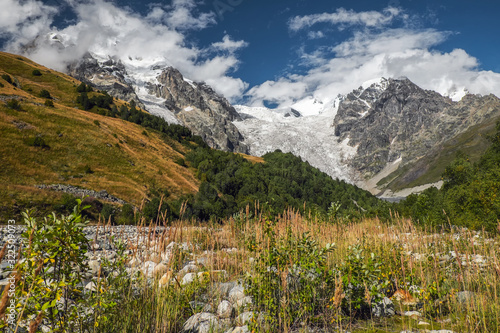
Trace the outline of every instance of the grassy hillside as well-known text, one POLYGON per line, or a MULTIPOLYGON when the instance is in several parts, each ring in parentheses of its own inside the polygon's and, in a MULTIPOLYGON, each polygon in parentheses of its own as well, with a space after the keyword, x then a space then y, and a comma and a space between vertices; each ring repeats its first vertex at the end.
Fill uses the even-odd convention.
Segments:
MULTIPOLYGON (((105 92, 95 91, 90 87, 70 77, 50 70, 19 56, 0 52, 0 129, 3 139, 0 151, 0 161, 4 167, 0 175, 0 214, 5 218, 15 216, 27 208, 38 208, 41 214, 52 210, 63 199, 61 193, 38 189, 37 185, 64 184, 97 191, 105 190, 110 194, 140 208, 140 214, 134 218, 130 212, 126 221, 130 223, 138 221, 138 217, 149 221, 167 217, 171 219, 179 217, 182 210, 186 216, 207 220, 213 217, 223 218, 237 213, 248 206, 263 205, 271 214, 278 214, 289 208, 332 216, 360 215, 378 210, 380 201, 366 192, 346 183, 337 181, 290 154, 274 153, 262 158, 211 150, 201 139, 182 126, 169 124, 160 118, 137 109, 134 103, 115 100, 105 92)), ((118 213, 108 208, 108 216, 118 213)), ((68 201, 66 208, 72 207, 68 201)))
MULTIPOLYGON (((110 194, 138 206, 150 189, 157 187, 165 189, 175 198, 197 191, 199 183, 189 169, 176 163, 182 159, 188 148, 160 133, 120 119, 108 117, 78 109, 76 103, 77 95, 76 88, 80 82, 66 75, 50 70, 22 57, 0 52, 0 129, 2 140, 0 147, 0 198, 2 219, 15 212, 17 208, 31 206, 43 207, 59 200, 61 193, 37 189, 34 185, 49 184, 67 184, 97 191, 106 189, 110 194), (39 97, 42 90, 48 91, 55 107, 45 106, 46 98, 39 97), (12 100, 18 101, 19 106, 13 105, 12 100)), ((117 106, 124 105, 124 101, 114 101, 117 106)))

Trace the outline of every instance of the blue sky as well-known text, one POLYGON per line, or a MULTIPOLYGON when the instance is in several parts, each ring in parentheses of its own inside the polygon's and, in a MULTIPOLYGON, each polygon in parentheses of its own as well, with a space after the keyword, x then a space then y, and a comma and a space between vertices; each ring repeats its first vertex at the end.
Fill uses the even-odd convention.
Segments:
POLYGON ((156 62, 161 56, 191 79, 207 81, 232 101, 258 105, 289 105, 310 95, 322 99, 350 91, 365 81, 380 76, 406 76, 425 88, 447 93, 465 88, 475 93, 494 93, 500 96, 500 46, 498 42, 500 2, 487 0, 479 1, 450 0, 440 1, 421 0, 357 1, 297 0, 182 0, 145 2, 130 0, 52 0, 36 1, 0 0, 0 8, 6 8, 0 15, 0 34, 5 50, 20 51, 20 46, 49 33, 56 33, 73 42, 73 47, 63 51, 48 49, 47 43, 39 42, 31 55, 35 60, 57 69, 63 69, 65 64, 81 56, 83 51, 104 52, 124 59, 149 58, 156 62))

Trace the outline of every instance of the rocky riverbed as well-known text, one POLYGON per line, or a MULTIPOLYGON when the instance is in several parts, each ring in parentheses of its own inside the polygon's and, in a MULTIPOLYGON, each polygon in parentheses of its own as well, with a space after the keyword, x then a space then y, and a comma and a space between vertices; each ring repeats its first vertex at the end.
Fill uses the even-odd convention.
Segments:
MULTIPOLYGON (((183 332, 198 333, 218 332, 231 333, 249 332, 248 323, 252 321, 263 321, 263 314, 252 312, 252 298, 246 294, 243 282, 230 276, 227 271, 214 269, 214 256, 223 251, 226 255, 237 254, 240 250, 236 248, 220 248, 217 252, 200 249, 198 244, 170 241, 174 233, 191 231, 195 229, 199 232, 209 232, 208 228, 186 227, 182 228, 160 227, 153 228, 130 226, 89 226, 84 228, 84 233, 90 243, 85 262, 90 269, 84 275, 85 279, 81 287, 87 292, 94 292, 97 278, 114 273, 105 270, 104 261, 113 262, 119 256, 115 240, 120 240, 126 247, 126 270, 130 277, 141 277, 160 288, 170 285, 177 285, 183 287, 209 278, 210 285, 205 294, 190 304, 194 314, 183 324, 183 332), (187 254, 176 270, 172 268, 171 258, 179 250, 187 254)), ((417 324, 418 330, 413 332, 451 333, 449 330, 429 330, 425 328, 430 325, 419 311, 418 306, 412 311, 398 311, 393 298, 386 297, 380 302, 372 305, 372 317, 382 317, 403 316, 413 318, 417 324)), ((0 226, 0 249, 11 238, 19 243, 22 234, 27 228, 19 226, 8 228, 0 226)), ((464 265, 476 265, 481 267, 488 264, 488 258, 478 256, 458 259, 464 265)), ((5 259, 0 264, 0 284, 2 288, 8 284, 7 278, 12 274, 5 259)), ((452 251, 448 253, 437 254, 439 265, 446 265, 457 260, 457 254, 452 251)), ((455 295, 460 302, 465 303, 469 302, 475 297, 473 292, 463 291, 455 295)), ((428 258, 407 250, 406 256, 417 262, 428 258)), ((315 328, 305 328, 299 332, 320 332, 315 328)), ((476 237, 472 238, 477 242, 489 241, 476 237)), ((399 235, 411 239, 411 233, 399 235)), ((47 332, 47 328, 42 325, 41 329, 47 332)))

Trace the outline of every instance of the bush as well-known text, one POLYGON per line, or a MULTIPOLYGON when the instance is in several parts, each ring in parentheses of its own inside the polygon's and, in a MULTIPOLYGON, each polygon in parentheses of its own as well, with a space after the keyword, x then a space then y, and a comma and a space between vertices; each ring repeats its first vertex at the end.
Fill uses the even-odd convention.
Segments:
POLYGON ((45 106, 50 107, 54 107, 54 104, 52 100, 48 99, 47 99, 44 104, 45 106))
POLYGON ((187 167, 187 164, 186 164, 184 159, 183 158, 179 158, 175 160, 175 163, 183 167, 187 167))
POLYGON ((21 110, 21 105, 18 100, 14 99, 10 99, 7 103, 7 107, 14 110, 21 110))
POLYGON ((93 122, 96 126, 100 127, 100 122, 98 120, 94 120, 93 122))
POLYGON ((113 206, 109 204, 104 204, 100 213, 102 218, 105 223, 109 222, 112 224, 114 224, 115 220, 115 210, 113 206))
POLYGON ((77 88, 76 91, 80 93, 88 92, 92 92, 93 90, 91 86, 86 84, 82 82, 77 88))
POLYGON ((42 137, 38 136, 37 137, 28 139, 26 142, 28 146, 38 147, 43 148, 50 148, 49 146, 42 137))
POLYGON ((85 174, 93 174, 94 172, 89 165, 85 165, 83 170, 85 174))
POLYGON ((66 213, 71 212, 71 209, 77 205, 77 198, 74 196, 70 194, 66 193, 64 193, 61 199, 60 204, 56 206, 58 211, 62 213, 66 213))
MULTIPOLYGON (((17 271, 15 289, 15 295, 8 295, 11 299, 17 301, 12 303, 15 307, 16 319, 29 322, 31 332, 38 331, 41 322, 51 332, 95 332, 97 327, 107 322, 107 316, 119 303, 118 296, 112 293, 108 293, 108 288, 115 290, 125 278, 124 263, 124 247, 116 242, 118 257, 113 263, 106 260, 102 262, 103 270, 115 272, 115 276, 107 279, 95 278, 91 280, 95 285, 95 289, 92 293, 85 290, 89 268, 86 255, 89 247, 89 242, 83 229, 89 223, 82 218, 82 213, 81 200, 77 200, 77 204, 70 215, 57 218, 56 214, 49 215, 42 221, 38 221, 27 213, 22 213, 28 230, 22 235, 23 243, 28 245, 21 250, 21 257, 25 259, 16 266, 17 271), (92 316, 87 315, 90 308, 92 312, 92 316)), ((0 328, 5 328, 5 322, 0 321, 0 328)))
MULTIPOLYGON (((300 238, 293 235, 289 227, 285 235, 279 236, 274 232, 274 223, 267 219, 263 227, 264 239, 260 242, 250 240, 247 244, 249 250, 255 254, 256 261, 254 274, 247 276, 246 283, 248 292, 253 298, 257 310, 264 314, 264 321, 265 331, 276 332, 287 332, 291 330, 293 324, 301 322, 306 323, 313 321, 317 313, 324 313, 328 304, 328 300, 334 286, 332 277, 327 265, 327 254, 334 250, 333 245, 328 244, 323 248, 305 232, 300 238)), ((256 327, 257 323, 251 322, 251 328, 259 331, 264 327, 256 327)))
POLYGON ((51 97, 50 92, 44 89, 40 91, 39 96, 43 98, 50 99, 52 99, 52 95, 51 97))
POLYGON ((36 69, 32 71, 32 75, 35 76, 42 76, 42 73, 37 69, 36 69))
POLYGON ((124 204, 122 207, 117 219, 118 224, 129 225, 131 225, 135 223, 135 219, 134 208, 129 204, 124 204))
POLYGON ((1 88, 5 87, 3 83, 0 82, 0 88, 1 88))
POLYGON ((12 78, 7 74, 3 74, 1 77, 7 82, 10 84, 14 84, 12 78))

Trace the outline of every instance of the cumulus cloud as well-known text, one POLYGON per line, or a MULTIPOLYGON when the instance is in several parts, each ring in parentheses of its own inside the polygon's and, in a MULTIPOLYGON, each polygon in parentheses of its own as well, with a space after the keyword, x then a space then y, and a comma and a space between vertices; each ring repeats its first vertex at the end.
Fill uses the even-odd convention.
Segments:
POLYGON ((52 24, 52 18, 57 11, 55 8, 44 5, 41 1, 29 0, 20 2, 19 0, 0 0, 0 8, 3 8, 0 12, 0 37, 9 37, 13 34, 19 34, 31 39, 37 35, 38 31, 52 24))
POLYGON ((173 0, 172 4, 163 14, 163 18, 167 25, 172 28, 178 30, 203 29, 216 23, 216 15, 214 12, 204 13, 200 13, 198 17, 193 16, 193 11, 196 9, 197 5, 194 0, 173 0))
POLYGON ((319 23, 328 23, 337 25, 340 27, 357 25, 369 27, 378 27, 391 23, 395 17, 406 15, 398 8, 392 7, 388 7, 381 12, 375 11, 356 12, 352 10, 347 10, 343 8, 339 8, 333 13, 325 13, 301 16, 296 16, 290 19, 288 24, 290 31, 296 31, 307 28, 319 23))
POLYGON ((407 77, 422 88, 436 91, 442 94, 449 95, 456 91, 467 89, 472 93, 483 94, 493 93, 500 97, 500 74, 489 71, 480 71, 478 60, 460 48, 449 52, 439 52, 434 48, 451 36, 450 32, 425 29, 396 28, 390 27, 369 29, 365 26, 383 25, 402 12, 395 10, 390 12, 385 10, 377 14, 373 12, 355 13, 351 11, 340 10, 328 16, 323 14, 291 19, 289 29, 298 30, 319 22, 328 22, 338 24, 357 22, 365 25, 360 29, 354 29, 350 38, 333 46, 315 47, 314 51, 309 53, 305 52, 306 45, 299 51, 301 63, 306 70, 304 75, 290 74, 272 81, 268 81, 249 90, 247 96, 250 104, 259 106, 266 102, 275 103, 282 107, 289 106, 299 100, 312 96, 324 101, 331 101, 339 94, 346 94, 360 86, 363 82, 381 77, 407 77))
POLYGON ((234 52, 246 45, 245 41, 235 41, 225 35, 222 41, 216 42, 208 49, 202 49, 187 42, 185 31, 189 29, 202 29, 216 22, 213 13, 197 13, 195 0, 176 0, 168 7, 153 6, 146 15, 137 14, 126 8, 120 8, 112 2, 101 0, 78 1, 66 0, 66 4, 71 7, 76 16, 76 20, 65 27, 58 29, 52 26, 52 18, 57 12, 56 8, 44 5, 37 1, 0 0, 3 8, 11 8, 16 15, 8 21, 1 20, 2 30, 10 40, 6 47, 8 51, 29 53, 30 58, 47 66, 62 71, 66 69, 67 64, 80 59, 87 51, 102 56, 112 56, 120 59, 127 65, 136 67, 140 70, 147 69, 154 65, 173 66, 181 71, 185 76, 194 80, 210 82, 216 90, 230 99, 240 97, 248 85, 240 79, 231 77, 230 73, 236 69, 239 62, 234 52))

